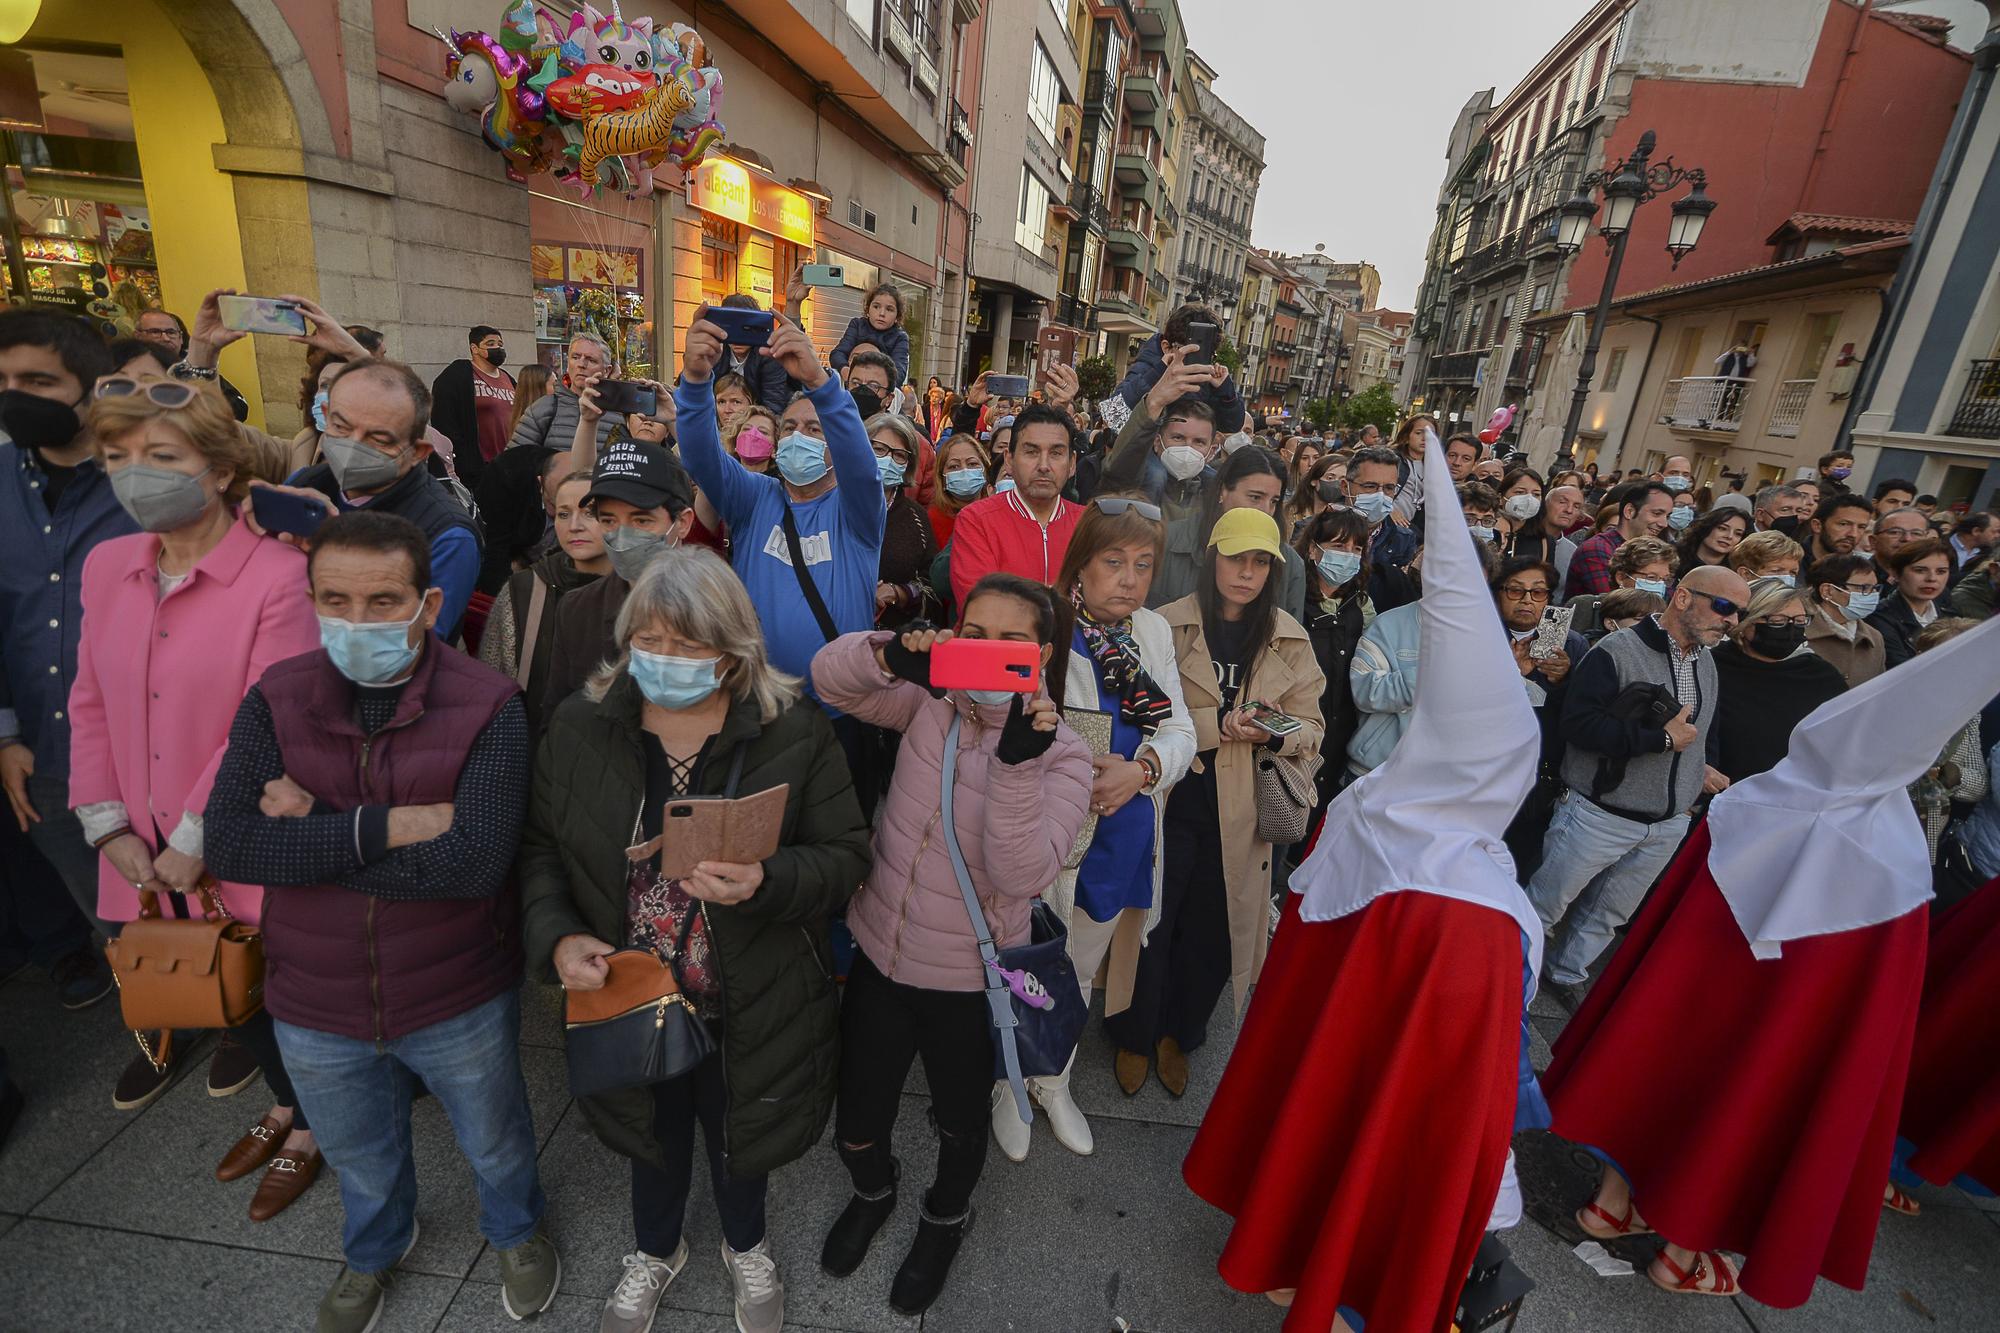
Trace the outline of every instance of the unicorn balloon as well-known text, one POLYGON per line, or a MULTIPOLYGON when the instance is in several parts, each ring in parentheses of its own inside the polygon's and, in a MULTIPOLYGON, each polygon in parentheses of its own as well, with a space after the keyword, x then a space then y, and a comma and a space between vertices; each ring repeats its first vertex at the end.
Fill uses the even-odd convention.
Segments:
POLYGON ((532 70, 527 58, 505 48, 499 40, 484 32, 438 34, 447 46, 445 102, 454 110, 479 116, 483 136, 503 157, 510 180, 525 181, 527 172, 547 169, 561 146, 545 141, 547 107, 542 93, 528 86, 525 78, 532 70))

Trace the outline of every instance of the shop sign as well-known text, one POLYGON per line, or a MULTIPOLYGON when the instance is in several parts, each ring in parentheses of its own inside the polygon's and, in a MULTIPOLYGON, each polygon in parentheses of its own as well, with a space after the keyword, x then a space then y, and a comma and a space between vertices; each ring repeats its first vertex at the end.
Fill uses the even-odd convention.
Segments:
POLYGON ((813 205, 807 196, 758 176, 740 163, 726 157, 710 156, 687 179, 687 199, 693 207, 801 245, 814 244, 813 205))

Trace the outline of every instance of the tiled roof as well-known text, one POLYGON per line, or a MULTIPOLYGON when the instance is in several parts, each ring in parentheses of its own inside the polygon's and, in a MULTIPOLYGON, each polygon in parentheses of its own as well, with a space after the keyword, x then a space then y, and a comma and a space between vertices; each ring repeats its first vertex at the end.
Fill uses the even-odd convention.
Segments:
POLYGON ((1907 220, 1874 218, 1801 212, 1791 215, 1767 240, 1766 244, 1775 244, 1781 237, 1825 235, 1907 236, 1913 230, 1913 223, 1907 220))
MULTIPOLYGON (((1811 255, 1754 267, 1726 274, 1656 288, 1616 298, 1613 308, 1620 308, 1643 302, 1650 302, 1697 289, 1721 286, 1819 266, 1831 266, 1847 258, 1902 249, 1910 243, 1906 234, 1841 247, 1811 255)), ((1542 324, 1589 312, 1590 306, 1578 307, 1534 316, 1529 323, 1542 324)))

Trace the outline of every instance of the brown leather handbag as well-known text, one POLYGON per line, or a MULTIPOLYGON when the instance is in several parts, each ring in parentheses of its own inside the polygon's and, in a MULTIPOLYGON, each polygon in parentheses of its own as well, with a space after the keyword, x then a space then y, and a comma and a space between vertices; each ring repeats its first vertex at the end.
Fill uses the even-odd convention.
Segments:
MULTIPOLYGON (((156 892, 140 890, 141 917, 127 924, 106 949, 120 992, 121 1011, 126 1025, 140 1034, 150 1030, 234 1028, 262 1009, 265 963, 264 942, 260 930, 230 916, 216 892, 216 881, 205 877, 196 889, 204 915, 183 920, 163 915, 156 892)), ((161 1068, 167 1061, 167 1039, 163 1036, 158 1053, 147 1047, 148 1056, 161 1068)))
POLYGON ((564 991, 565 1052, 572 1095, 583 1096, 656 1083, 687 1073, 715 1050, 713 1037, 682 990, 672 965, 650 950, 627 947, 605 956, 608 972, 604 986, 593 990, 564 991))

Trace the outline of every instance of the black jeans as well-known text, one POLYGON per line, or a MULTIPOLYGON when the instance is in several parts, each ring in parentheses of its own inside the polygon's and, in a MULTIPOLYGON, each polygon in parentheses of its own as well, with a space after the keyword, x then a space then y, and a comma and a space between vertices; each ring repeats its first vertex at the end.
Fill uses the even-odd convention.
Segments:
POLYGON ((0 948, 19 944, 33 964, 46 969, 66 957, 92 947, 92 923, 77 908, 57 870, 15 822, 10 809, 0 808, 0 948))
POLYGON ((636 1247, 651 1257, 669 1259, 681 1243, 686 1205, 691 1186, 694 1133, 698 1120, 707 1145, 711 1179, 726 1243, 739 1253, 753 1248, 765 1238, 766 1175, 734 1176, 727 1169, 723 1155, 723 1131, 727 1094, 719 1051, 684 1076, 654 1085, 654 1137, 667 1157, 665 1169, 635 1158, 632 1164, 632 1207, 636 1247))
POLYGON ((912 1060, 922 1057, 931 1100, 931 1118, 939 1136, 937 1172, 924 1205, 935 1218, 952 1219, 964 1214, 983 1169, 994 1079, 991 1022, 983 992, 941 991, 910 986, 885 978, 863 951, 857 953, 848 977, 842 1004, 842 1058, 835 1141, 859 1193, 873 1196, 892 1184, 891 1138, 912 1060))
POLYGON ((1159 1039, 1172 1036, 1184 1051, 1195 1051, 1206 1039, 1208 1022, 1232 973, 1229 923, 1220 827, 1167 818, 1164 824, 1161 916, 1137 962, 1131 1007, 1105 1020, 1106 1033, 1124 1050, 1151 1056, 1159 1039))

